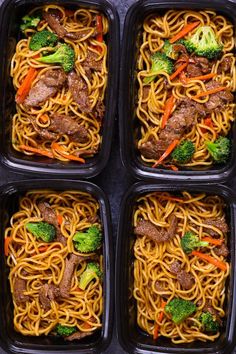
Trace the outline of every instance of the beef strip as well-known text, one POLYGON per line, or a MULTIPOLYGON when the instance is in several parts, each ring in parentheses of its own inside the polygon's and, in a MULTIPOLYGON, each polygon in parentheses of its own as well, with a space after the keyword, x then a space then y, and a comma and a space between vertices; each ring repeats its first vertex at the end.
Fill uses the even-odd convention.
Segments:
POLYGON ((61 232, 60 226, 58 222, 56 213, 51 207, 48 203, 44 202, 40 202, 38 206, 39 209, 43 219, 46 222, 53 225, 56 229, 56 241, 62 243, 65 247, 67 243, 67 241, 66 239, 61 232))
POLYGON ((89 336, 93 334, 92 330, 91 332, 82 332, 78 331, 74 333, 67 337, 65 337, 65 340, 69 341, 78 340, 79 340, 87 336, 89 336))
POLYGON ((104 116, 105 108, 105 106, 102 100, 99 98, 95 107, 95 114, 96 118, 100 120, 101 121, 104 116))
POLYGON ((87 129, 80 125, 70 116, 53 113, 50 118, 51 122, 49 127, 47 128, 51 131, 60 135, 67 134, 70 138, 72 141, 84 143, 88 140, 88 133, 87 129))
POLYGON ((221 243, 223 244, 219 246, 214 248, 214 251, 216 255, 225 257, 226 259, 227 255, 228 257, 229 251, 225 243, 221 243))
POLYGON ((100 71, 102 70, 102 61, 100 58, 98 61, 98 54, 95 53, 88 49, 87 56, 83 62, 82 61, 82 65, 88 77, 92 76, 91 75, 91 71, 93 70, 100 71))
POLYGON ((188 290, 192 288, 195 282, 194 277, 189 273, 184 270, 181 269, 181 264, 176 260, 171 264, 170 269, 171 272, 176 275, 178 281, 182 287, 183 289, 188 290))
POLYGON ((141 144, 141 145, 139 148, 140 151, 143 156, 148 159, 156 159, 164 153, 168 146, 168 142, 166 141, 159 140, 157 141, 152 137, 150 137, 148 141, 141 144))
POLYGON ((74 71, 71 71, 68 75, 68 81, 69 89, 75 102, 78 104, 82 112, 89 113, 92 111, 90 102, 89 101, 88 91, 87 86, 83 78, 74 71))
MULTIPOLYGON (((29 296, 24 294, 24 293, 26 290, 27 281, 26 280, 21 278, 17 276, 15 279, 13 287, 13 293, 16 304, 19 305, 28 301, 29 301, 29 296)), ((26 275, 26 272, 23 272, 23 275, 26 275)))
POLYGON ((218 67, 217 72, 219 74, 231 72, 230 71, 232 63, 232 58, 230 57, 224 57, 220 63, 218 67))
POLYGON ((61 69, 51 69, 53 70, 48 70, 30 90, 29 93, 24 102, 24 104, 30 107, 37 106, 44 103, 47 99, 55 95, 59 89, 63 86, 67 78, 67 77, 63 70, 61 69))
POLYGON ((158 227, 151 222, 147 220, 142 220, 137 223, 137 225, 134 230, 134 233, 140 236, 146 236, 150 239, 156 242, 162 242, 171 240, 175 235, 178 224, 177 223, 177 219, 175 215, 171 215, 169 221, 169 226, 168 230, 158 227))
MULTIPOLYGON (((205 106, 209 112, 216 110, 216 108, 220 109, 224 109, 225 106, 229 103, 233 101, 233 94, 227 89, 210 95, 208 100, 205 104, 205 106)), ((204 86, 206 86, 206 90, 211 90, 222 86, 223 85, 215 81, 211 80, 204 86)))
POLYGON ((189 62, 188 66, 187 66, 186 70, 188 77, 192 77, 204 75, 210 73, 213 63, 208 60, 207 58, 195 56, 191 56, 189 62))
POLYGON ((51 301, 56 300, 59 298, 60 298, 60 291, 58 287, 53 284, 45 284, 40 288, 39 293, 39 301, 44 309, 47 311, 51 308, 51 301))
POLYGON ((43 12, 43 17, 53 31, 57 34, 59 38, 68 38, 73 40, 77 40, 81 39, 85 37, 90 33, 91 33, 91 37, 95 37, 97 34, 97 32, 95 28, 92 33, 91 29, 82 29, 76 32, 68 32, 60 23, 60 18, 55 12, 49 11, 51 12, 43 12))
MULTIPOLYGON (((211 226, 212 226, 218 229, 224 234, 228 232, 228 226, 225 220, 225 218, 223 215, 221 218, 209 219, 205 220, 204 224, 211 226)), ((210 228, 203 227, 206 228, 207 233, 214 237, 215 236, 219 236, 219 232, 218 232, 214 230, 209 227, 210 228)))
POLYGON ((65 268, 62 279, 59 286, 61 296, 67 298, 69 297, 69 291, 70 291, 73 274, 78 264, 86 259, 86 257, 73 254, 71 254, 70 259, 66 259, 65 266, 65 268))
POLYGON ((39 127, 34 118, 29 118, 31 123, 32 124, 34 129, 38 135, 39 136, 44 140, 53 141, 57 139, 58 135, 54 133, 49 131, 47 128, 43 128, 39 127))
POLYGON ((217 312, 213 307, 210 300, 208 299, 207 298, 205 305, 202 310, 204 312, 208 312, 212 314, 217 322, 221 325, 222 325, 222 321, 217 312))

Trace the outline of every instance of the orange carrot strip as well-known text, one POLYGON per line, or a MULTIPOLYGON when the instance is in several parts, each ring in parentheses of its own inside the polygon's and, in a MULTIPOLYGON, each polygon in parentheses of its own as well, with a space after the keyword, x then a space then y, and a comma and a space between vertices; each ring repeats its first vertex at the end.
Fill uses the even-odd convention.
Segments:
POLYGON ((179 78, 180 80, 183 84, 187 84, 188 82, 188 80, 186 76, 184 71, 183 70, 180 74, 179 78))
POLYGON ((175 101, 175 97, 172 95, 167 101, 165 107, 164 114, 163 114, 161 127, 162 129, 164 128, 169 117, 171 113, 174 106, 175 101))
POLYGON ((21 85, 18 89, 16 96, 16 101, 18 104, 23 103, 29 92, 33 81, 37 75, 38 71, 35 68, 31 67, 30 68, 26 76, 21 85))
POLYGON ((4 243, 4 252, 5 256, 8 256, 9 254, 9 246, 13 239, 13 238, 11 235, 10 237, 6 237, 4 243))
POLYGON ((49 151, 36 148, 30 147, 26 145, 19 145, 19 148, 22 150, 24 150, 34 153, 41 155, 46 156, 50 158, 54 158, 54 155, 50 152, 49 151))
POLYGON ((183 26, 182 30, 169 40, 170 43, 172 44, 183 37, 195 28, 201 23, 199 22, 195 22, 188 24, 184 27, 183 26))
POLYGON ((174 149, 179 142, 178 138, 177 140, 176 138, 168 147, 161 157, 154 163, 152 167, 154 168, 160 164, 174 149))
POLYGON ((49 118, 50 117, 46 114, 41 115, 39 118, 41 122, 42 120, 42 123, 46 124, 48 122, 49 118))
POLYGON ((97 29, 98 35, 97 33, 96 39, 97 41, 102 42, 103 40, 103 30, 102 17, 101 15, 97 15, 96 18, 96 23, 97 29))
POLYGON ((219 246, 223 244, 222 243, 225 241, 222 239, 216 239, 209 237, 205 237, 200 240, 208 242, 211 244, 219 246))
POLYGON ((38 250, 43 253, 43 252, 47 251, 47 250, 49 246, 41 246, 41 248, 40 246, 38 250))
POLYGON ((63 221, 63 219, 62 215, 58 214, 60 215, 57 215, 57 220, 59 225, 61 225, 63 221))
MULTIPOLYGON (((167 303, 168 302, 162 301, 161 307, 162 311, 159 313, 158 320, 160 322, 162 322, 164 315, 164 308, 167 303)), ((154 340, 157 340, 158 338, 159 326, 157 323, 154 328, 153 337, 154 340)))
POLYGON ((70 160, 78 161, 82 163, 85 163, 85 160, 83 158, 79 157, 69 154, 68 155, 64 149, 62 149, 64 148, 57 143, 55 142, 53 143, 51 144, 53 145, 51 145, 54 150, 62 156, 70 160))
POLYGON ((187 81, 196 80, 202 80, 202 81, 210 79, 216 76, 216 74, 214 73, 209 73, 209 74, 198 76, 188 78, 187 81))
POLYGON ((197 99, 204 96, 213 94, 227 89, 226 88, 225 86, 223 87, 218 87, 207 91, 201 92, 198 94, 194 96, 192 96, 192 98, 197 99))
MULTIPOLYGON (((213 125, 211 117, 208 117, 204 119, 204 125, 209 126, 207 127, 213 128, 213 125)), ((201 128, 201 131, 204 133, 206 133, 207 129, 205 128, 201 128)))
POLYGON ((175 78, 187 67, 188 63, 189 62, 186 62, 184 63, 178 67, 178 69, 170 76, 170 80, 173 80, 175 78))
POLYGON ((205 260, 210 263, 214 265, 218 268, 219 268, 224 271, 228 270, 227 269, 227 267, 226 263, 216 259, 208 255, 198 251, 192 251, 191 255, 197 256, 199 258, 205 260))

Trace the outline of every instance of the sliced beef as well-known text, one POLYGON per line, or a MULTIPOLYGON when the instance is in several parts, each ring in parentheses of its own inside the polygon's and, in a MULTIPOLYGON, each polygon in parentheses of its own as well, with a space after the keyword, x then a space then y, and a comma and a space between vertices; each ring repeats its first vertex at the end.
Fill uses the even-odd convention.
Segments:
POLYGON ((100 58, 98 61, 98 54, 95 53, 88 49, 87 56, 83 62, 82 61, 82 65, 88 77, 90 77, 93 70, 97 71, 101 71, 102 69, 102 61, 100 58))
POLYGON ((147 220, 142 220, 137 223, 137 225, 134 230, 134 233, 140 236, 145 236, 154 241, 159 243, 160 242, 168 241, 172 239, 175 235, 178 224, 177 223, 177 219, 175 215, 171 215, 169 221, 169 226, 168 230, 158 227, 151 222, 147 220))
POLYGON ((78 340, 79 340, 87 336, 89 336, 93 334, 93 332, 82 332, 78 331, 76 332, 71 335, 67 337, 65 337, 65 340, 69 341, 78 340))
POLYGON ((53 141, 57 139, 58 135, 55 133, 51 132, 46 128, 41 128, 36 122, 34 118, 30 118, 30 121, 34 128, 34 129, 38 135, 38 136, 44 140, 53 141))
POLYGON ((218 313, 214 308, 212 305, 210 300, 208 299, 207 299, 202 311, 204 312, 208 312, 212 314, 216 321, 221 325, 222 325, 222 321, 218 314, 218 313))
POLYGON ((217 72, 219 74, 226 73, 230 72, 232 63, 232 58, 230 57, 224 57, 220 63, 218 67, 217 72))
POLYGON ((26 290, 27 282, 26 280, 21 278, 17 276, 14 281, 13 289, 13 293, 16 304, 19 305, 28 301, 29 301, 29 296, 24 294, 24 293, 27 289, 26 290))
MULTIPOLYGON (((143 89, 143 94, 142 101, 146 101, 149 95, 150 89, 151 88, 147 85, 148 86, 144 86, 143 89)), ((141 105, 142 109, 147 112, 148 110, 148 103, 146 102, 142 102, 141 105)))
POLYGON ((223 244, 219 246, 214 248, 214 251, 216 255, 225 257, 226 259, 227 255, 228 257, 229 251, 225 243, 221 243, 223 244))
POLYGON ((168 145, 168 141, 161 140, 155 141, 153 137, 151 137, 147 142, 143 143, 142 144, 139 148, 140 151, 143 156, 148 159, 158 159, 166 150, 169 144, 168 145))
POLYGON ((191 56, 190 59, 189 63, 186 69, 188 77, 194 77, 204 75, 211 72, 211 70, 213 63, 208 60, 207 58, 195 56, 191 56))
POLYGON ((55 95, 59 89, 63 86, 66 81, 67 77, 63 70, 61 69, 51 69, 53 70, 48 70, 30 90, 30 91, 24 102, 24 104, 30 107, 37 106, 44 103, 47 99, 55 95))
POLYGON ((51 123, 49 127, 48 128, 49 130, 60 135, 67 134, 73 142, 74 141, 83 143, 88 140, 88 131, 81 125, 80 125, 70 116, 54 113, 50 118, 51 123))
POLYGON ((170 271, 174 274, 176 275, 178 281, 182 287, 183 289, 188 290, 192 288, 195 282, 194 277, 189 273, 184 270, 181 269, 181 265, 178 261, 174 261, 171 265, 170 267, 170 271))
POLYGON ((44 309, 48 311, 51 307, 51 301, 56 300, 60 298, 60 291, 58 287, 53 284, 45 284, 40 288, 39 295, 39 301, 44 309))
MULTIPOLYGON (((208 100, 205 104, 205 106, 209 112, 215 111, 216 108, 221 109, 222 109, 229 103, 233 101, 233 94, 227 89, 210 95, 208 100)), ((205 85, 207 90, 211 90, 222 86, 223 85, 218 83, 218 82, 211 80, 205 85)))
POLYGON ((74 71, 71 71, 68 75, 68 81, 69 89, 75 102, 78 104, 82 112, 89 113, 92 111, 90 102, 89 101, 88 91, 87 86, 83 78, 74 71))
POLYGON ((155 287, 158 292, 163 292, 164 290, 164 289, 160 282, 158 281, 155 282, 155 287))
POLYGON ((97 119, 99 119, 101 121, 103 119, 105 111, 105 106, 102 100, 100 99, 99 98, 95 107, 95 112, 94 112, 97 119))
POLYGON ((48 203, 44 202, 40 202, 38 206, 39 209, 43 219, 46 222, 53 225, 56 229, 57 242, 59 242, 66 246, 67 242, 66 238, 65 238, 61 232, 59 223, 58 222, 56 213, 51 207, 48 203))
MULTIPOLYGON (((212 226, 220 230, 224 234, 228 232, 228 226, 225 220, 225 218, 224 216, 220 218, 210 219, 208 219, 204 221, 204 224, 206 224, 210 226, 212 226)), ((210 234, 210 235, 214 237, 215 236, 219 236, 219 232, 218 232, 214 230, 209 227, 210 228, 206 228, 206 232, 210 234)))
POLYGON ((86 257, 73 254, 71 254, 70 258, 65 260, 67 261, 65 263, 65 268, 63 276, 59 286, 61 296, 67 298, 69 297, 69 293, 70 291, 73 274, 78 264, 86 259, 86 257))

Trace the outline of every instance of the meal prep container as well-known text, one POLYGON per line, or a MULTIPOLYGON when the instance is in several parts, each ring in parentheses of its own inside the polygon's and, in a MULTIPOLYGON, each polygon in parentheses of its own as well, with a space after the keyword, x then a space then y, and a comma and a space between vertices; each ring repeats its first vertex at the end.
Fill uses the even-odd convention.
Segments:
POLYGON ((193 169, 174 171, 150 167, 141 160, 140 154, 136 147, 135 141, 137 136, 136 132, 140 124, 136 116, 136 102, 138 93, 138 89, 136 77, 137 73, 136 64, 140 45, 142 38, 140 35, 143 22, 147 15, 158 13, 159 15, 170 9, 190 9, 194 10, 207 9, 212 9, 225 16, 236 26, 236 4, 225 0, 216 0, 207 2, 204 0, 171 0, 167 1, 161 0, 141 0, 132 5, 127 13, 124 26, 123 44, 120 74, 119 108, 120 126, 120 133, 121 155, 123 163, 128 170, 136 177, 140 179, 160 179, 180 181, 204 181, 209 182, 226 180, 233 172, 236 164, 235 149, 236 129, 234 124, 230 137, 232 141, 232 153, 229 162, 225 165, 213 165, 210 169, 206 170, 200 169, 201 170, 193 169))
POLYGON ((2 258, 1 256, 0 289, 0 328, 1 344, 4 349, 12 353, 37 354, 44 352, 58 354, 63 352, 68 353, 100 353, 105 350, 111 340, 113 323, 113 297, 114 293, 113 278, 113 254, 111 232, 111 223, 109 205, 106 196, 100 188, 93 184, 88 182, 69 180, 46 179, 42 181, 32 180, 26 180, 18 182, 11 182, 0 187, 0 223, 1 243, 0 243, 2 258), (4 257, 4 229, 9 223, 9 219, 18 209, 18 205, 19 197, 26 193, 27 191, 36 189, 48 189, 61 191, 70 190, 75 190, 87 192, 94 196, 99 203, 100 209, 100 216, 103 229, 103 251, 104 259, 103 266, 104 270, 103 277, 103 305, 102 328, 94 333, 94 334, 79 341, 67 342, 57 337, 49 336, 40 336, 38 337, 24 336, 14 330, 13 319, 13 307, 12 296, 10 290, 10 285, 8 279, 9 269, 6 263, 6 257, 4 257))
POLYGON ((116 298, 115 302, 118 339, 123 348, 129 353, 144 354, 157 352, 158 353, 181 354, 185 353, 196 354, 230 354, 236 342, 235 333, 236 294, 235 253, 235 236, 236 206, 234 194, 232 190, 222 185, 213 185, 205 184, 201 186, 193 184, 190 186, 184 183, 174 186, 169 184, 163 185, 143 183, 136 183, 127 193, 123 200, 121 207, 121 214, 119 222, 118 241, 116 257, 116 298), (133 248, 136 237, 133 232, 133 211, 137 200, 140 196, 156 191, 177 193, 184 190, 194 193, 200 193, 204 192, 208 194, 221 196, 225 201, 227 205, 226 212, 226 216, 230 230, 230 235, 228 239, 228 246, 230 250, 230 277, 226 284, 226 317, 222 328, 220 337, 214 342, 201 342, 199 341, 188 344, 175 345, 168 339, 161 336, 158 341, 154 341, 151 336, 148 335, 138 327, 136 319, 136 300, 132 297, 133 283, 133 269, 134 255, 133 248))
POLYGON ((3 59, 0 68, 1 90, 0 92, 1 96, 0 105, 1 139, 0 148, 1 162, 8 167, 16 171, 35 173, 43 173, 57 175, 78 176, 82 178, 89 178, 99 174, 106 164, 110 154, 116 108, 119 60, 119 21, 116 9, 112 4, 105 0, 70 0, 66 1, 60 0, 26 0, 6 0, 2 6, 0 16, 0 52, 3 59), (16 44, 20 37, 20 31, 19 27, 21 18, 28 13, 31 9, 41 5, 52 4, 54 3, 63 6, 70 6, 96 9, 100 11, 108 18, 109 26, 109 31, 106 37, 106 42, 108 46, 108 57, 107 61, 108 69, 108 80, 105 98, 105 105, 106 109, 101 132, 102 136, 100 151, 95 157, 89 158, 85 164, 76 163, 72 161, 64 163, 53 159, 37 156, 27 156, 14 150, 11 144, 11 127, 12 117, 15 111, 15 103, 14 99, 15 93, 10 75, 10 62, 15 50, 16 44))

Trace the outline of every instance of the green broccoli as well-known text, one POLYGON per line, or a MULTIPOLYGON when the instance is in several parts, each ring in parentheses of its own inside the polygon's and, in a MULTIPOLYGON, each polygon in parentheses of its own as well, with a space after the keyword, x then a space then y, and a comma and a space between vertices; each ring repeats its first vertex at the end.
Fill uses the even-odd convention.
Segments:
POLYGON ((165 40, 164 45, 162 49, 162 50, 166 56, 174 60, 177 60, 179 56, 181 50, 179 44, 184 45, 184 41, 182 40, 180 40, 173 44, 170 43, 169 40, 165 40))
POLYGON ((231 144, 229 139, 225 137, 221 136, 219 138, 215 140, 215 142, 208 141, 205 143, 207 148, 207 149, 213 158, 215 163, 223 163, 227 162, 228 159, 230 154, 230 150, 231 144))
POLYGON ((74 235, 73 240, 74 242, 75 240, 75 248, 80 252, 86 253, 95 251, 101 244, 102 242, 102 235, 100 229, 95 225, 91 226, 91 228, 90 226, 86 232, 78 232, 74 235))
POLYGON ((34 33, 31 38, 29 45, 29 48, 34 51, 36 51, 44 47, 50 46, 52 47, 56 44, 58 40, 58 36, 55 34, 47 30, 42 30, 44 31, 34 33))
POLYGON ((74 325, 74 327, 65 326, 60 324, 58 324, 55 329, 57 334, 58 335, 60 336, 67 337, 76 332, 77 330, 77 329, 74 325))
POLYGON ((45 222, 37 222, 33 223, 31 222, 26 224, 26 229, 32 233, 37 239, 39 238, 43 240, 45 242, 52 242, 54 239, 56 235, 56 230, 54 226, 45 222))
POLYGON ((181 239, 181 246, 183 250, 186 254, 190 253, 195 249, 200 247, 204 247, 209 245, 209 243, 205 241, 200 241, 197 235, 196 235, 189 231, 188 233, 187 231, 181 239))
POLYGON ((214 319, 213 315, 209 312, 204 312, 200 315, 199 319, 203 327, 204 331, 209 332, 217 332, 219 329, 219 323, 214 319))
POLYGON ((103 276, 102 275, 102 271, 101 273, 99 266, 95 263, 91 262, 92 263, 88 263, 86 268, 84 272, 82 274, 80 278, 79 287, 80 289, 85 290, 87 286, 95 277, 96 280, 96 276, 99 277, 103 276))
POLYGON ((75 53, 72 47, 66 44, 61 44, 58 48, 55 53, 39 58, 38 61, 45 63, 52 64, 56 64, 56 63, 61 65, 65 72, 68 72, 72 70, 74 66, 75 58, 75 53))
POLYGON ((172 320, 175 324, 179 324, 196 311, 196 305, 190 301, 182 299, 177 298, 173 298, 165 307, 165 311, 166 313, 171 315, 172 319, 172 320))
POLYGON ((171 74, 173 71, 174 66, 173 65, 172 61, 163 53, 157 52, 151 56, 151 60, 152 64, 151 68, 150 73, 154 72, 155 73, 153 76, 145 77, 144 79, 144 83, 147 84, 151 83, 159 73, 160 72, 165 72, 169 74, 171 74))
POLYGON ((174 162, 181 164, 187 163, 192 157, 195 151, 195 147, 192 141, 188 140, 184 140, 175 148, 171 155, 172 160, 174 160, 174 162))
POLYGON ((23 23, 20 26, 21 31, 24 32, 26 29, 31 28, 36 28, 40 21, 40 17, 38 16, 36 16, 36 17, 27 15, 23 17, 22 20, 23 23))
POLYGON ((218 57, 221 53, 222 51, 223 45, 218 42, 216 38, 215 34, 213 30, 210 26, 200 26, 196 31, 191 38, 185 40, 185 45, 188 51, 196 53, 199 56, 203 56, 208 58, 209 59, 214 59, 218 57))

